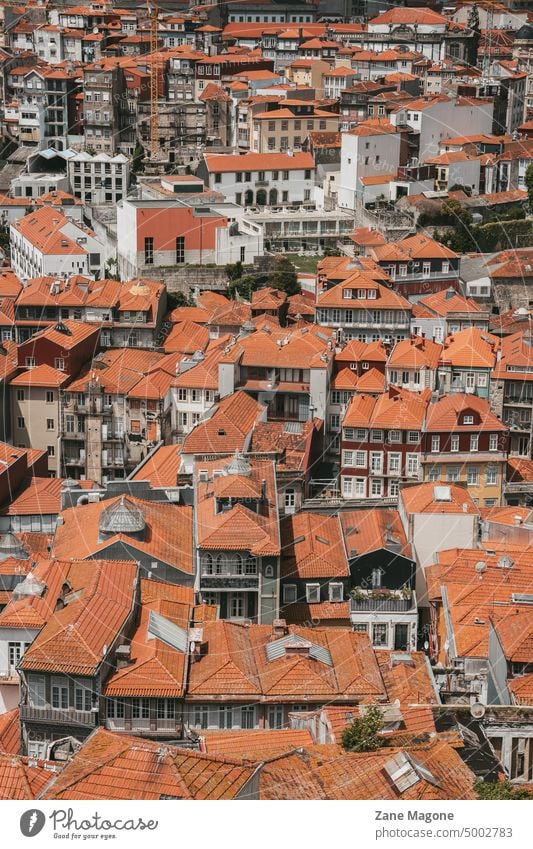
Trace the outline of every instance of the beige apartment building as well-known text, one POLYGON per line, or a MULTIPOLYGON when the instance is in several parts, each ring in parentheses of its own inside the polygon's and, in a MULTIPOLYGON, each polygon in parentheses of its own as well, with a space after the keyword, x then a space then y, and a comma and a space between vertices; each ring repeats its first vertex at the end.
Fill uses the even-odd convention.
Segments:
POLYGON ((59 399, 60 389, 70 379, 66 373, 45 365, 40 365, 21 373, 11 381, 11 407, 13 427, 13 443, 18 447, 38 449, 47 451, 49 473, 51 477, 57 477, 61 466, 61 429, 59 399))
POLYGON ((282 107, 256 114, 252 118, 252 128, 250 134, 250 150, 257 153, 279 151, 296 150, 300 149, 308 135, 312 131, 329 131, 338 132, 339 126, 339 115, 317 108, 313 104, 302 102, 287 101, 282 107))

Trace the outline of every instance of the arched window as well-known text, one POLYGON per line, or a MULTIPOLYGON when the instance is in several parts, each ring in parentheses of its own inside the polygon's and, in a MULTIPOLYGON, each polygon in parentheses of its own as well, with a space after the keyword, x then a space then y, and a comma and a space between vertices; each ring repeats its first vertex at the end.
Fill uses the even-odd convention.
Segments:
POLYGON ((216 558, 216 573, 217 575, 224 574, 225 568, 225 559, 223 555, 219 554, 216 558))
POLYGON ((261 189, 257 191, 256 198, 256 202, 258 206, 265 206, 267 202, 267 194, 266 190, 262 189, 261 189))
POLYGON ((204 574, 209 575, 213 575, 213 560, 211 554, 207 553, 204 557, 204 574))
POLYGON ((264 574, 265 578, 273 578, 274 576, 274 570, 272 565, 267 565, 264 570, 264 574))
POLYGON ((245 202, 245 206, 252 206, 254 201, 253 191, 251 190, 246 190, 244 198, 245 202))
POLYGON ((276 188, 270 190, 269 197, 269 204, 272 205, 276 205, 278 202, 278 192, 276 188))
POLYGON ((240 554, 236 554, 235 558, 235 562, 234 566, 235 574, 240 575, 244 574, 243 573, 243 559, 241 555, 240 554))

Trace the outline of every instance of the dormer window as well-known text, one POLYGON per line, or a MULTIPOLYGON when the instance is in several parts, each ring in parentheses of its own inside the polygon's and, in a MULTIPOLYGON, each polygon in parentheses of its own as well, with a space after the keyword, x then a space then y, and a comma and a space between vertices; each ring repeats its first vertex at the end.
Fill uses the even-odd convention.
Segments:
POLYGON ((366 299, 367 295, 367 290, 365 289, 358 289, 357 292, 357 298, 360 299, 366 299))
POLYGON ((353 295, 352 289, 348 288, 343 290, 343 295, 344 299, 352 299, 353 295))
POLYGON ((463 420, 463 424, 466 425, 470 425, 474 424, 474 419, 473 415, 464 415, 463 420))
POLYGON ((306 599, 307 603, 320 603, 320 584, 316 583, 307 583, 306 586, 306 599))
POLYGON ((376 299, 377 297, 377 290, 375 289, 369 289, 367 293, 368 300, 369 299, 376 299))

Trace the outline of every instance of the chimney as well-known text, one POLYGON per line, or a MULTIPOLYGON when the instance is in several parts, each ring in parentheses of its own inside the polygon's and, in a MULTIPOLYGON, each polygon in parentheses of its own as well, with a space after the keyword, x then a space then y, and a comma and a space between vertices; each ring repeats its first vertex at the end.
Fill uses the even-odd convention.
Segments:
POLYGON ((116 669, 121 669, 127 666, 131 663, 131 645, 125 644, 118 647, 117 648, 115 653, 116 669))
POLYGON ((288 635, 288 629, 287 624, 285 619, 274 619, 272 623, 272 639, 276 640, 288 635))
POLYGON ((262 501, 266 501, 267 496, 266 489, 266 480, 262 478, 261 485, 261 499, 262 501))
POLYGON ((520 526, 522 522, 522 520, 521 516, 517 515, 516 514, 513 518, 514 525, 516 526, 520 526))

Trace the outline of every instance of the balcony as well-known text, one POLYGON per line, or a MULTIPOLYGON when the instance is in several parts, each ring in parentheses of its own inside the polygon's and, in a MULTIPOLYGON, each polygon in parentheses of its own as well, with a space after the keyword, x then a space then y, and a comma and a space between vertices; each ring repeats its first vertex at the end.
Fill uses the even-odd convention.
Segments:
POLYGON ((143 718, 134 718, 130 719, 120 718, 106 718, 106 728, 111 731, 153 736, 158 734, 168 736, 170 735, 180 737, 183 731, 182 725, 179 720, 171 718, 159 718, 155 719, 143 718))
POLYGON ((416 610, 416 602, 415 593, 410 590, 406 591, 381 589, 368 590, 364 590, 360 588, 356 588, 352 591, 353 595, 350 599, 350 613, 371 612, 385 612, 408 613, 416 610))
POLYGON ((219 575, 215 576, 206 574, 202 571, 201 580, 201 590, 258 590, 258 575, 219 575))
POLYGON ((20 717, 22 721, 41 722, 57 725, 70 725, 88 727, 96 727, 98 720, 98 711, 79 711, 72 709, 55 709, 48 706, 44 707, 37 707, 29 705, 22 705, 20 708, 20 717))

